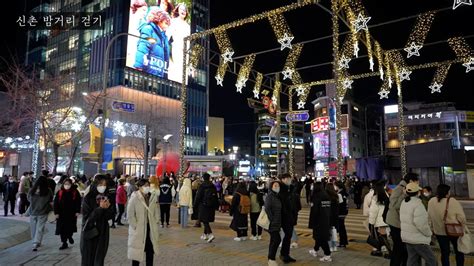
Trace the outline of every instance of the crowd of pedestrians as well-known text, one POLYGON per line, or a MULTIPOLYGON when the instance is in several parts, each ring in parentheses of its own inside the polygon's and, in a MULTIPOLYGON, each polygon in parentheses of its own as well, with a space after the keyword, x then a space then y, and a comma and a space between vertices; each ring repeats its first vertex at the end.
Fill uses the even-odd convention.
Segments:
POLYGON ((450 244, 452 244, 457 266, 464 265, 464 255, 458 248, 458 240, 461 235, 454 235, 446 230, 446 224, 458 224, 463 227, 466 223, 466 218, 460 203, 449 195, 450 186, 440 184, 434 194, 430 186, 420 188, 417 174, 408 174, 395 186, 386 184, 383 180, 376 182, 361 182, 354 178, 342 180, 306 176, 302 181, 287 174, 265 180, 255 181, 225 177, 212 179, 209 174, 176 178, 173 173, 162 177, 139 178, 127 175, 120 177, 98 174, 91 178, 60 175, 54 176, 45 171, 34 181, 32 172, 25 172, 18 183, 14 176, 5 177, 2 187, 4 203, 4 215, 15 215, 15 206, 18 198, 18 213, 30 217, 33 252, 41 248, 45 225, 52 215, 56 221, 56 231, 61 243, 58 249, 63 250, 74 244, 73 234, 79 231, 82 265, 104 265, 108 248, 110 227, 128 225, 128 257, 134 266, 140 264, 153 265, 153 259, 159 248, 158 238, 160 230, 171 227, 170 219, 172 206, 176 205, 178 212, 178 222, 183 229, 188 228, 189 220, 195 220, 194 227, 203 227, 201 240, 211 244, 216 238, 211 227, 217 211, 228 213, 232 218, 229 226, 235 233, 234 241, 243 242, 247 240, 260 241, 265 230, 269 234, 268 265, 277 265, 277 253, 280 248, 279 258, 284 264, 296 262, 297 258, 291 256, 291 249, 299 247, 296 227, 302 200, 306 202, 310 210, 308 227, 312 229, 314 245, 308 253, 322 262, 333 262, 332 254, 349 246, 345 221, 349 211, 349 201, 352 200, 356 208, 362 208, 368 233, 367 243, 372 246, 371 256, 381 256, 390 260, 390 265, 420 265, 422 260, 428 265, 437 265, 436 258, 432 250, 434 242, 438 242, 441 252, 441 265, 449 265, 450 244), (82 215, 82 226, 77 228, 77 218, 82 215), (260 219, 268 220, 268 227, 263 228, 260 219), (303 188, 306 195, 302 199, 303 188))

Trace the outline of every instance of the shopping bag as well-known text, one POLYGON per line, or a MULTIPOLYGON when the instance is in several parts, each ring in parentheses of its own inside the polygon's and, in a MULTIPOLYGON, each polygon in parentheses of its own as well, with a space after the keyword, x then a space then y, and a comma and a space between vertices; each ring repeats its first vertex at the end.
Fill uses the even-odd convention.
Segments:
POLYGON ((331 238, 330 240, 334 242, 337 242, 337 231, 335 227, 333 226, 331 229, 331 238))
POLYGON ((463 236, 459 237, 457 241, 457 244, 459 252, 466 254, 470 254, 470 253, 474 252, 473 246, 472 244, 471 235, 469 230, 466 225, 465 227, 463 236))
POLYGON ((268 230, 269 228, 270 222, 268 218, 267 214, 264 207, 263 206, 259 216, 257 220, 257 225, 258 225, 264 229, 268 230))

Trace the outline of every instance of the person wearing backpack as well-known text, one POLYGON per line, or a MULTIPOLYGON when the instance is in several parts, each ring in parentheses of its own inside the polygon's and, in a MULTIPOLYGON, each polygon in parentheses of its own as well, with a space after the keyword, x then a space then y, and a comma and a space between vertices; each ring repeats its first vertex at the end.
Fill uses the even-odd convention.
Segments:
POLYGON ((210 175, 206 173, 202 176, 204 181, 198 188, 194 202, 194 208, 198 210, 198 218, 200 222, 204 224, 204 233, 201 237, 202 240, 206 240, 209 244, 216 238, 213 234, 209 223, 214 222, 215 218, 215 212, 218 207, 218 200, 217 193, 216 189, 214 185, 210 180, 210 175))
POLYGON ((232 203, 230 209, 230 214, 233 218, 230 226, 233 230, 237 232, 237 237, 234 238, 235 241, 244 241, 247 239, 248 221, 248 215, 251 209, 251 203, 250 198, 247 191, 245 183, 239 182, 237 188, 232 199, 232 203))

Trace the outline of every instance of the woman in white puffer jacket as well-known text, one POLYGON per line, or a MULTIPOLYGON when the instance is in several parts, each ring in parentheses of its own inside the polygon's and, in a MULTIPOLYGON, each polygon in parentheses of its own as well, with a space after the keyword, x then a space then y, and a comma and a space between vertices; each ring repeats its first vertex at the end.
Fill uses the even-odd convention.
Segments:
POLYGON ((390 250, 388 246, 387 231, 388 225, 384 222, 383 215, 385 209, 388 202, 389 198, 384 186, 384 183, 378 182, 380 183, 375 184, 374 196, 373 196, 369 211, 369 228, 370 234, 378 239, 379 245, 372 251, 371 255, 376 256, 380 256, 384 255, 386 258, 390 258, 390 250))
POLYGON ((407 265, 418 265, 421 258, 424 259, 427 266, 436 266, 436 259, 433 252, 430 247, 430 243, 432 234, 428 221, 428 214, 419 196, 421 188, 419 187, 417 183, 409 183, 406 187, 407 198, 402 203, 400 209, 401 233, 402 242, 406 243, 408 254, 407 265))

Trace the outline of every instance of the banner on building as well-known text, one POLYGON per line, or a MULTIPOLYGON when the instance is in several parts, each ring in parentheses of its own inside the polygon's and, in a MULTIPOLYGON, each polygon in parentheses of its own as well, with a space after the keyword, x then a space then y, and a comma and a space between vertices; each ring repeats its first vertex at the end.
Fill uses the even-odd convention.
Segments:
POLYGON ((100 145, 101 131, 98 127, 93 124, 89 124, 90 138, 89 154, 98 154, 100 150, 100 145))
POLYGON ((107 170, 108 168, 108 164, 112 162, 113 158, 113 129, 111 128, 105 128, 104 131, 104 140, 103 153, 102 170, 107 170))

